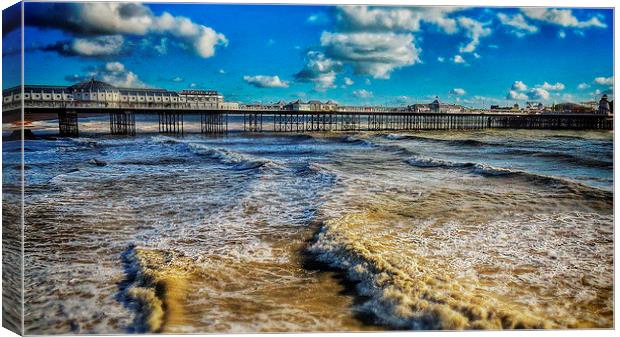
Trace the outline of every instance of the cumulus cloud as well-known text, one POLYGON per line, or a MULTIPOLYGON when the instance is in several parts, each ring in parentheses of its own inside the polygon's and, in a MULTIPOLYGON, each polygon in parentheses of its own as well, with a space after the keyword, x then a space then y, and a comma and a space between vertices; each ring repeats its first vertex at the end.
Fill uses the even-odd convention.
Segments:
POLYGON ((582 90, 586 89, 590 87, 590 85, 586 83, 581 83, 576 87, 581 90, 582 90))
POLYGON ((40 48, 44 51, 53 51, 65 56, 103 57, 111 56, 120 54, 123 49, 124 39, 122 35, 109 35, 105 36, 77 38, 70 41, 62 41, 40 48))
POLYGON ((105 82, 117 87, 132 88, 137 88, 146 87, 146 84, 139 79, 138 75, 131 71, 126 69, 125 65, 119 62, 108 62, 93 68, 92 68, 84 74, 75 74, 64 77, 66 81, 72 82, 76 82, 88 80, 92 78, 105 82))
MULTIPOLYGON (((335 71, 335 76, 345 68, 351 66, 355 74, 366 75, 379 79, 388 79, 395 70, 422 62, 420 58, 421 49, 417 44, 414 34, 425 28, 431 28, 442 33, 449 34, 463 33, 468 39, 461 47, 461 53, 473 53, 478 46, 482 37, 491 34, 491 29, 484 24, 465 16, 454 17, 458 12, 462 12, 466 8, 452 7, 386 7, 364 6, 340 6, 335 8, 335 31, 324 31, 321 36, 320 43, 321 50, 327 58, 342 64, 343 69, 335 71)), ((445 58, 437 58, 441 63, 445 58)), ((314 15, 308 19, 314 21, 314 15)), ((461 56, 460 63, 465 63, 461 56)), ((325 75, 326 80, 332 78, 325 75)))
POLYGON ((103 35, 126 35, 143 36, 151 34, 173 37, 190 46, 200 57, 207 58, 213 56, 217 45, 227 45, 228 41, 224 35, 215 31, 209 27, 195 23, 186 17, 174 16, 166 11, 157 17, 147 6, 137 3, 95 2, 87 3, 53 3, 42 6, 36 6, 25 12, 25 22, 30 26, 59 29, 73 35, 81 37, 103 35))
POLYGON ((458 19, 459 26, 463 27, 467 36, 470 38, 470 42, 460 48, 460 52, 470 53, 475 51, 480 42, 480 38, 491 34, 491 28, 485 27, 482 23, 470 18, 461 16, 458 19))
POLYGON ((337 22, 340 29, 346 31, 406 31, 415 32, 420 30, 420 23, 423 22, 437 26, 441 30, 447 33, 455 33, 457 30, 457 23, 455 19, 447 17, 448 15, 459 10, 457 7, 411 7, 407 8, 391 7, 372 8, 367 6, 341 6, 337 8, 337 22))
POLYGON ((373 97, 373 93, 364 89, 358 89, 360 90, 355 90, 353 91, 353 95, 359 98, 366 99, 371 98, 373 97))
POLYGON ((437 61, 441 63, 443 63, 445 60, 445 58, 440 56, 441 57, 437 57, 437 61))
POLYGON ((118 62, 108 62, 107 64, 106 62, 104 69, 108 72, 123 72, 125 71, 125 67, 122 63, 118 62))
POLYGON ((573 15, 572 10, 568 9, 553 9, 547 8, 530 7, 520 9, 528 18, 563 27, 580 28, 585 28, 594 27, 603 28, 608 27, 598 17, 594 16, 585 21, 581 21, 573 15))
POLYGON ((346 86, 350 86, 354 84, 354 81, 348 77, 344 77, 344 83, 346 86))
POLYGON ((545 82, 541 85, 536 86, 538 87, 548 91, 560 91, 565 89, 565 85, 562 83, 558 82, 555 84, 551 84, 547 82, 545 82))
POLYGON ((462 56, 460 55, 455 55, 452 59, 453 62, 457 64, 465 64, 466 62, 462 56))
POLYGON ((515 81, 512 85, 506 96, 506 100, 548 100, 550 96, 549 91, 560 91, 565 89, 565 85, 559 82, 555 84, 551 84, 546 82, 540 85, 536 85, 534 88, 528 89, 528 86, 524 82, 520 81, 515 81))
POLYGON ((456 95, 460 96, 465 95, 466 91, 464 89, 460 88, 453 88, 449 93, 453 95, 456 95))
POLYGON ((542 88, 532 88, 527 94, 528 98, 532 100, 545 100, 549 99, 550 95, 548 91, 542 88))
POLYGON ((504 13, 498 13, 497 16, 501 23, 504 25, 511 27, 511 32, 517 36, 522 37, 528 34, 533 34, 539 31, 538 27, 527 22, 525 18, 522 14, 518 13, 511 16, 504 13))
POLYGON ((392 71, 398 68, 414 64, 420 61, 419 56, 420 50, 413 44, 413 36, 410 34, 382 33, 365 32, 355 33, 339 33, 323 32, 321 36, 321 46, 325 49, 325 53, 332 58, 352 66, 356 74, 369 75, 375 78, 385 79, 389 78, 392 71))
POLYGON ((594 79, 594 83, 602 85, 607 85, 612 86, 614 83, 614 77, 612 76, 608 77, 597 77, 594 79))
MULTIPOLYGON (((422 62, 420 58, 421 48, 417 45, 414 33, 420 32, 424 28, 431 27, 442 33, 451 34, 462 32, 469 40, 461 47, 461 52, 470 53, 475 51, 480 42, 480 38, 491 34, 491 29, 476 20, 464 16, 452 17, 457 13, 466 9, 457 7, 379 7, 354 5, 356 6, 340 6, 335 8, 335 32, 323 31, 320 41, 321 52, 329 59, 342 64, 343 68, 335 71, 334 76, 343 70, 345 66, 351 66, 355 74, 366 75, 379 79, 388 79, 395 70, 422 62)), ((323 76, 325 83, 330 83, 332 73, 329 72, 323 76)), ((309 21, 315 21, 316 17, 310 16, 309 21)), ((308 64, 301 72, 307 72, 308 64)), ((445 59, 439 58, 440 63, 445 59)), ((461 63, 465 63, 461 56, 461 63)), ((332 86, 322 86, 326 88, 332 86)))
POLYGON ((289 85, 287 81, 282 80, 277 76, 255 75, 257 76, 244 76, 243 79, 249 84, 256 87, 261 88, 287 88, 289 85))
POLYGON ((336 73, 340 71, 342 67, 342 63, 327 57, 323 53, 315 51, 309 51, 307 54, 307 59, 306 64, 302 70, 295 75, 296 80, 303 82, 312 82, 315 86, 315 90, 320 91, 335 87, 334 82, 336 78, 336 73))
POLYGON ((561 30, 558 33, 558 37, 562 39, 563 39, 567 36, 566 35, 565 31, 561 30))
POLYGON ((524 91, 528 89, 527 85, 524 82, 520 81, 515 81, 512 86, 511 89, 515 91, 524 91))
POLYGON ((528 97, 525 93, 519 92, 515 90, 510 90, 507 95, 506 98, 506 99, 511 100, 527 100, 528 98, 528 97))

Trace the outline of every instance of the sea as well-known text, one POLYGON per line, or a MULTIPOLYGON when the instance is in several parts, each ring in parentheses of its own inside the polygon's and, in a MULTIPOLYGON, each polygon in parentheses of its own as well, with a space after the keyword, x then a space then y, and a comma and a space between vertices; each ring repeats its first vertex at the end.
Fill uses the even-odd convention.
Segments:
MULTIPOLYGON (((109 136, 106 116, 80 120, 80 138, 58 138, 56 121, 36 122, 31 126, 40 139, 24 141, 25 202, 24 207, 24 326, 26 334, 213 333, 412 330, 613 328, 613 131, 503 130, 286 133, 245 133, 233 128, 227 135, 209 136, 189 131, 200 128, 199 122, 185 121, 185 135, 158 135, 156 119, 138 120, 138 133, 135 137, 109 136)), ((5 129, 2 153, 5 191, 19 191, 21 144, 8 138, 10 131, 5 129)), ((20 206, 4 201, 4 216, 15 215, 20 206)), ((20 227, 5 223, 4 233, 18 232, 20 227)))

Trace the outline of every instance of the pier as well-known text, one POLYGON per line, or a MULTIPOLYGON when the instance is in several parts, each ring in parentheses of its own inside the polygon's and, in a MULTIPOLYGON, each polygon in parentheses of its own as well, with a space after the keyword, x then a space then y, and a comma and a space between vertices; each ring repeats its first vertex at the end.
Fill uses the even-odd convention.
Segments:
POLYGON ((152 109, 142 108, 138 109, 90 108, 25 108, 25 115, 34 119, 53 119, 56 115, 58 119, 59 135, 67 137, 75 137, 79 135, 79 120, 80 116, 109 115, 110 134, 132 136, 139 131, 135 116, 141 114, 158 116, 158 131, 163 134, 181 135, 185 133, 184 126, 184 117, 190 115, 200 115, 200 132, 206 134, 223 134, 229 131, 229 119, 233 116, 239 117, 242 122, 242 131, 247 132, 301 133, 308 132, 392 131, 443 130, 514 129, 595 130, 613 130, 613 117, 608 115, 592 114, 516 114, 494 113, 427 113, 405 112, 364 112, 346 111, 330 112, 267 110, 214 110, 152 109), (37 118, 37 115, 46 117, 37 118))
POLYGON ((537 105, 528 103, 525 108, 492 106, 488 109, 476 109, 454 104, 440 102, 438 97, 431 103, 419 103, 402 106, 341 105, 331 100, 323 102, 317 100, 267 103, 244 103, 225 101, 223 95, 214 90, 189 90, 173 91, 155 88, 120 88, 93 78, 70 86, 24 85, 3 90, 3 122, 20 122, 27 123, 38 120, 58 120, 59 136, 76 138, 79 134, 79 119, 84 117, 109 116, 109 130, 112 135, 132 136, 140 131, 140 120, 135 117, 141 115, 157 116, 158 132, 162 134, 181 135, 186 134, 186 121, 191 116, 192 121, 200 120, 200 133, 220 135, 231 131, 230 121, 233 117, 241 125, 234 129, 252 133, 270 132, 279 133, 330 132, 447 130, 514 129, 613 130, 613 101, 609 101, 607 95, 602 96, 597 109, 591 106, 573 104, 545 107, 541 102, 537 105))

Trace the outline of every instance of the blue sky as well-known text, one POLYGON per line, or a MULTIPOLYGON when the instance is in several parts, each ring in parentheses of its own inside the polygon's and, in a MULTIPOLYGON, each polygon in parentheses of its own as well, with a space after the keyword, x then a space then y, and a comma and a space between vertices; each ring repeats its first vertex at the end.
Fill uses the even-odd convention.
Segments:
MULTIPOLYGON (((604 93, 613 94, 613 11, 604 9, 399 7, 332 6, 157 4, 119 3, 25 3, 25 80, 27 84, 51 84, 68 85, 92 76, 119 86, 142 86, 172 89, 199 88, 219 90, 229 100, 252 102, 303 99, 332 99, 341 103, 397 105, 428 101, 438 95, 441 100, 474 106, 531 101, 555 102, 590 100, 604 93)), ((16 63, 20 55, 11 51, 12 40, 18 45, 18 31, 5 35, 3 58, 5 68, 16 63)), ((5 71, 3 88, 16 85, 20 79, 5 71)))

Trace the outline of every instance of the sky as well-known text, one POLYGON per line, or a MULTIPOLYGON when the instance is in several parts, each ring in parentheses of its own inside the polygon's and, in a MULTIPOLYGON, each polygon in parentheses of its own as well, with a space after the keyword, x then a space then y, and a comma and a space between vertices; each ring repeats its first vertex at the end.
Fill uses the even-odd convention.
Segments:
MULTIPOLYGON (((437 95, 441 101, 476 107, 487 107, 492 104, 509 105, 534 101, 549 104, 569 101, 578 102, 598 99, 604 93, 613 96, 613 11, 609 9, 529 8, 322 6, 292 5, 237 5, 106 3, 25 3, 24 66, 26 84, 69 85, 93 77, 120 87, 150 87, 174 90, 189 89, 214 89, 222 93, 226 100, 249 103, 316 99, 337 101, 342 104, 400 105, 431 102, 437 95)), ((4 70, 19 64, 19 29, 4 28, 3 61, 4 70)), ((18 73, 4 71, 3 89, 19 84, 18 73)))

